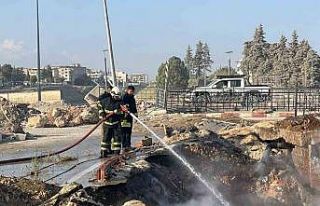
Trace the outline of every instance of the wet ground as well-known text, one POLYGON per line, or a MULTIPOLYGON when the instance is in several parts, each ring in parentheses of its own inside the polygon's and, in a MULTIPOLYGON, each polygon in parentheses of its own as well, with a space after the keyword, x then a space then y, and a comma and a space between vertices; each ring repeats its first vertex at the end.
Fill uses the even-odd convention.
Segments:
MULTIPOLYGON (((30 178, 43 181, 54 184, 62 185, 70 180, 74 180, 74 177, 81 172, 95 165, 97 166, 102 160, 99 159, 100 151, 100 127, 93 134, 79 145, 64 153, 58 156, 42 160, 33 160, 33 162, 11 165, 0 166, 0 173, 2 176, 13 177, 22 177, 30 174, 36 170, 51 165, 52 166, 42 171, 37 175, 29 176, 26 178, 30 178), (57 175, 67 170, 71 170, 66 173, 59 176, 51 180, 50 179, 57 175), (53 165, 51 164, 57 162, 60 162, 53 165)), ((37 139, 17 142, 5 143, 0 144, 0 158, 1 160, 16 158, 32 156, 43 154, 61 149, 73 143, 79 139, 94 126, 92 125, 85 125, 87 126, 64 128, 37 128, 27 130, 37 139)), ((93 178, 96 170, 93 170, 84 176, 77 179, 77 182, 85 186, 91 184, 87 181, 93 178)), ((137 134, 137 131, 134 135, 132 140, 133 144, 141 139, 142 135, 137 134)))

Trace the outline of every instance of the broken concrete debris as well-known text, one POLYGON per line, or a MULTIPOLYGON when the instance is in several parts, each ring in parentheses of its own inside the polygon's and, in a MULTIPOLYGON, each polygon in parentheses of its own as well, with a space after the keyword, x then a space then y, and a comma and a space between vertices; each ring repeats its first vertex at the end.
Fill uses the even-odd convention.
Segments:
MULTIPOLYGON (((312 183, 317 176, 317 172, 310 172, 319 166, 313 154, 317 152, 314 144, 319 141, 313 135, 317 128, 317 119, 305 117, 301 119, 289 118, 279 122, 269 121, 253 123, 242 122, 235 124, 197 115, 191 116, 176 114, 164 114, 153 116, 141 117, 159 131, 163 133, 163 124, 166 129, 166 136, 164 140, 168 143, 187 160, 210 182, 214 182, 216 187, 223 193, 224 198, 233 205, 309 205, 314 194, 310 191, 310 187, 317 188, 312 183), (300 135, 291 136, 290 130, 295 130, 300 135), (282 143, 293 147, 286 149, 281 148, 282 143), (269 149, 269 145, 281 145, 278 147, 269 149), (303 181, 303 176, 307 177, 307 181, 303 181), (290 131, 285 133, 285 129, 290 131)), ((124 160, 120 164, 108 169, 109 177, 104 186, 84 188, 78 184, 65 185, 59 193, 57 190, 45 199, 43 205, 183 205, 194 199, 204 198, 208 195, 201 185, 197 186, 197 180, 174 158, 165 149, 154 151, 142 158, 124 160)), ((53 112, 48 113, 48 126, 54 120, 63 119, 63 125, 70 126, 72 122, 79 124, 84 121, 81 115, 85 109, 89 121, 95 111, 84 107, 70 109, 72 113, 66 108, 60 108, 53 112)), ((147 139, 147 147, 151 148, 147 139)), ((29 205, 36 205, 37 201, 29 205)))

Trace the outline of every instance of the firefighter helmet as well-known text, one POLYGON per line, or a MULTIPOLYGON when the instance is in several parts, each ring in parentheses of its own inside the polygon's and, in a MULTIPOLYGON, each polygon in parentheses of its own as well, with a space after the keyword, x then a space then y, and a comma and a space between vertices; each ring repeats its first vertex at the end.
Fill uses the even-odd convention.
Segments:
POLYGON ((117 87, 113 87, 110 93, 111 93, 112 96, 120 96, 120 89, 117 87))

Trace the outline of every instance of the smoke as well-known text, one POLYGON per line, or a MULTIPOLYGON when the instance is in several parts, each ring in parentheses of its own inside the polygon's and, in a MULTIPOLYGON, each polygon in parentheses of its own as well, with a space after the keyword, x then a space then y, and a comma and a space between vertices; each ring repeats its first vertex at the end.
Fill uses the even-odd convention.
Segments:
POLYGON ((192 193, 191 198, 191 199, 187 201, 182 203, 176 204, 174 206, 216 206, 220 206, 221 204, 221 202, 215 197, 214 197, 212 193, 205 188, 202 184, 199 183, 195 185, 194 184, 191 190, 192 193))
POLYGON ((194 199, 193 199, 187 202, 175 205, 176 206, 212 206, 221 205, 221 203, 211 196, 213 195, 208 195, 200 198, 194 199))

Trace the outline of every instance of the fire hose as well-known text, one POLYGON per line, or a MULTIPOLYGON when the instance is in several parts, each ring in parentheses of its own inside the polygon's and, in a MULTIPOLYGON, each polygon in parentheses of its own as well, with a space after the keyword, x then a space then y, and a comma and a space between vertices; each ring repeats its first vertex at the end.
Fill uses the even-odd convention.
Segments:
POLYGON ((76 142, 58 151, 47 154, 35 156, 26 157, 13 159, 4 160, 0 160, 0 166, 4 165, 13 164, 18 164, 18 163, 30 161, 34 159, 40 159, 58 155, 59 154, 63 153, 71 149, 79 144, 89 137, 105 120, 111 116, 113 115, 111 113, 104 118, 102 119, 90 130, 80 139, 76 142))

